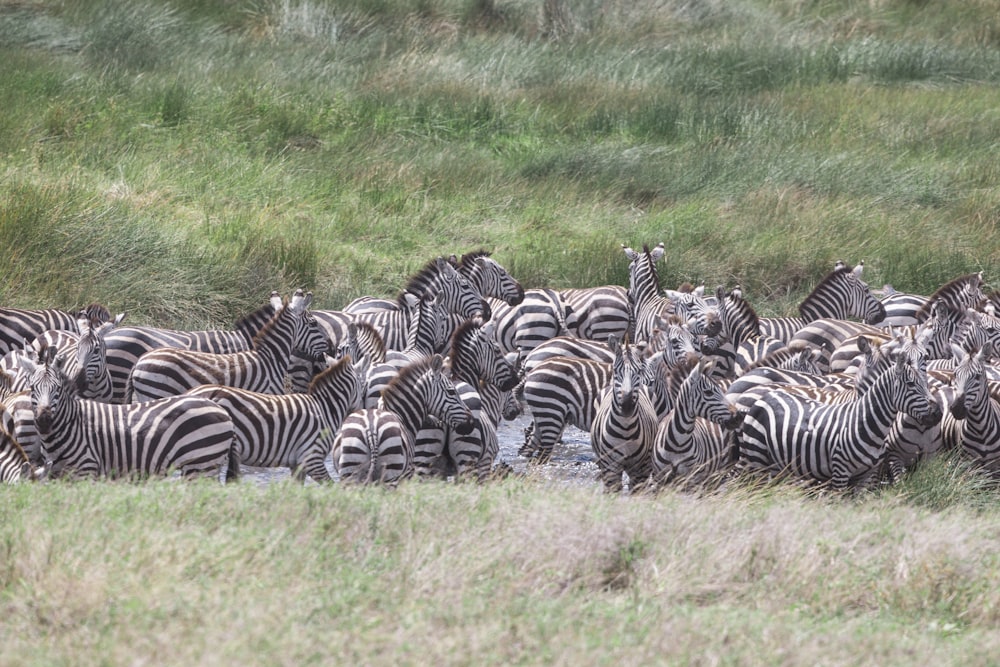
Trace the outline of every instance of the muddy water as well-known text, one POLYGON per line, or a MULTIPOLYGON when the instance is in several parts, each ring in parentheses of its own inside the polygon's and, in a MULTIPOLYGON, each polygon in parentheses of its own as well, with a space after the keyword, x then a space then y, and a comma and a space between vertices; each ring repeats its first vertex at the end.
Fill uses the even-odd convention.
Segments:
MULTIPOLYGON (((598 483, 598 471, 590 445, 589 433, 573 427, 567 427, 560 444, 556 444, 551 461, 544 465, 529 465, 525 458, 518 455, 517 451, 524 441, 524 430, 531 422, 530 417, 522 416, 513 421, 503 421, 498 428, 498 438, 500 446, 500 458, 513 468, 516 474, 522 474, 534 479, 558 484, 591 486, 598 483)), ((290 478, 286 469, 266 469, 243 467, 242 472, 244 482, 266 484, 290 478)), ((332 472, 332 464, 328 458, 327 466, 332 472)))

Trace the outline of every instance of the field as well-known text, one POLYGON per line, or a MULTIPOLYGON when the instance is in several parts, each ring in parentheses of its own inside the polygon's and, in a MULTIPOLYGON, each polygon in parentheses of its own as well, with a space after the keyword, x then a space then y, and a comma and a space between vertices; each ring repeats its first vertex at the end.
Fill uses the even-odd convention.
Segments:
MULTIPOLYGON (((74 307, 97 301, 137 322, 182 328, 223 327, 264 302, 270 290, 312 289, 316 308, 339 308, 358 295, 394 296, 407 276, 436 256, 486 249, 528 288, 626 284, 628 267, 619 245, 666 244, 662 284, 739 285, 761 315, 788 314, 837 260, 864 264, 869 284, 928 294, 948 280, 976 270, 995 281, 1000 265, 1000 17, 994 2, 739 0, 258 0, 252 1, 0 0, 0 305, 74 307)), ((998 493, 951 457, 929 462, 896 488, 848 499, 782 486, 628 499, 522 477, 486 486, 413 484, 394 492, 278 484, 56 483, 0 489, 0 663, 7 664, 740 664, 990 664, 998 651, 998 493)))

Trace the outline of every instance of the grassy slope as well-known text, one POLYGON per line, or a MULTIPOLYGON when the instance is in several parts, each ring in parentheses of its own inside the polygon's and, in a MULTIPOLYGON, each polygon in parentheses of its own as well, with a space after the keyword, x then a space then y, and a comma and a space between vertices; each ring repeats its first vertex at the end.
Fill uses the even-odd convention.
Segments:
MULTIPOLYGON (((788 312, 836 259, 865 260, 869 281, 925 293, 962 272, 997 267, 1000 20, 992 3, 743 1, 558 3, 477 1, 240 3, 0 2, 0 244, 0 303, 23 306, 70 305, 99 300, 137 320, 184 327, 226 323, 259 303, 269 289, 306 285, 330 308, 360 294, 393 294, 404 277, 435 255, 487 247, 529 287, 625 283, 619 244, 667 243, 665 286, 685 279, 743 285, 761 313, 788 312)), ((996 652, 996 496, 947 461, 938 461, 894 491, 856 501, 806 497, 794 489, 731 492, 718 497, 607 498, 598 493, 515 480, 489 487, 412 485, 393 493, 290 486, 66 484, 1 489, 0 660, 3 664, 251 662, 301 664, 352 654, 360 663, 835 664, 986 663, 996 652)))

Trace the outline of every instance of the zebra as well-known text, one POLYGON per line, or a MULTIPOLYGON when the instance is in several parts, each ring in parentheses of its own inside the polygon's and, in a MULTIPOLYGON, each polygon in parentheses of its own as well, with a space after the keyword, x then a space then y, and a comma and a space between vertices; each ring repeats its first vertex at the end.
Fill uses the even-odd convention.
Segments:
POLYGON ((79 313, 83 312, 88 321, 106 322, 112 317, 106 307, 96 303, 88 306, 79 311, 69 311, 55 308, 35 309, 0 308, 0 356, 5 355, 12 350, 21 348, 26 342, 34 339, 45 330, 56 330, 77 331, 79 313))
POLYGON ((569 328, 572 335, 587 340, 601 342, 606 341, 610 334, 622 339, 629 333, 631 313, 626 288, 616 285, 606 285, 597 287, 581 288, 568 288, 560 291, 561 297, 573 314, 569 321, 569 328))
POLYGON ((409 329, 409 300, 418 299, 427 294, 438 295, 442 309, 457 316, 461 320, 478 315, 485 320, 490 319, 492 311, 488 301, 482 297, 467 278, 462 275, 444 258, 440 257, 411 278, 405 289, 401 292, 395 304, 388 305, 384 303, 359 304, 345 308, 344 312, 350 314, 354 320, 368 322, 378 330, 387 349, 399 350, 405 347, 409 329))
POLYGON ((657 429, 657 418, 654 405, 644 380, 647 376, 644 360, 635 348, 626 341, 620 344, 614 335, 608 337, 608 346, 615 350, 610 384, 595 401, 594 415, 590 429, 591 443, 605 491, 618 493, 623 487, 623 475, 628 474, 630 491, 634 493, 647 487, 652 473, 652 451, 657 429))
POLYGON ((251 350, 254 338, 273 317, 281 303, 280 295, 272 293, 270 300, 264 305, 238 320, 233 330, 184 331, 144 326, 129 326, 115 328, 104 336, 106 363, 112 387, 109 402, 124 403, 126 399, 128 380, 135 365, 143 354, 159 348, 172 348, 219 354, 230 354, 251 350))
POLYGON ((951 415, 957 420, 961 420, 960 439, 962 452, 984 470, 994 476, 1000 473, 1000 403, 990 395, 985 369, 993 350, 988 342, 981 350, 968 352, 961 348, 956 349, 957 364, 954 370, 952 384, 955 394, 950 406, 951 415))
POLYGON ((746 414, 738 434, 739 458, 737 470, 761 470, 777 473, 789 472, 800 477, 830 484, 834 490, 843 490, 852 484, 864 488, 879 471, 886 453, 886 436, 898 413, 904 412, 927 424, 940 423, 941 411, 905 355, 897 354, 893 364, 878 376, 871 388, 854 401, 838 405, 829 405, 777 390, 761 395, 746 414))
POLYGON ((525 294, 524 290, 520 283, 513 278, 504 267, 490 257, 491 253, 485 250, 463 254, 460 260, 453 255, 448 260, 453 264, 460 274, 467 278, 477 291, 484 297, 490 297, 501 300, 511 306, 516 306, 523 301, 525 294))
POLYGON ((724 395, 721 385, 713 378, 709 366, 715 361, 707 362, 704 358, 692 363, 679 364, 673 371, 673 379, 681 385, 672 400, 673 408, 667 417, 660 419, 654 441, 652 462, 654 474, 658 483, 685 477, 692 483, 700 483, 710 475, 735 462, 734 449, 722 429, 733 430, 741 424, 742 416, 724 395))
POLYGON ((142 356, 136 364, 130 377, 130 398, 137 402, 181 394, 201 384, 222 384, 260 392, 278 394, 284 392, 285 375, 293 352, 313 358, 320 358, 328 351, 329 341, 307 311, 313 293, 305 293, 299 288, 286 305, 276 293, 272 298, 276 313, 270 322, 255 337, 253 350, 228 354, 216 354, 169 348, 154 350, 142 356))
POLYGON ((759 324, 761 334, 787 342, 791 340, 794 334, 808 323, 821 318, 847 319, 858 318, 871 325, 877 324, 885 319, 885 309, 882 303, 875 298, 867 284, 860 279, 864 265, 863 261, 853 268, 838 262, 833 271, 825 276, 812 291, 799 305, 799 317, 760 318, 759 324))
POLYGON ((528 289, 521 303, 516 306, 508 306, 502 302, 492 301, 494 312, 492 319, 496 339, 504 353, 521 352, 527 353, 545 341, 560 335, 567 335, 570 330, 568 321, 573 315, 558 291, 549 289, 528 289))
POLYGON ((855 342, 862 336, 878 337, 884 335, 884 330, 869 324, 836 318, 821 318, 806 324, 793 335, 787 344, 803 344, 817 350, 817 363, 822 372, 836 372, 831 366, 832 354, 849 339, 855 342))
POLYGON ((469 408, 475 420, 475 427, 469 434, 459 435, 446 425, 425 423, 416 436, 414 462, 417 474, 423 477, 431 476, 444 477, 451 473, 460 476, 473 472, 480 482, 489 475, 500 449, 496 431, 504 401, 520 381, 519 372, 510 359, 504 355, 480 318, 472 318, 462 325, 452 336, 449 358, 451 376, 460 397, 469 408))
MULTIPOLYGON (((344 336, 335 338, 331 337, 331 341, 340 341, 335 345, 331 342, 335 360, 350 355, 356 365, 364 361, 365 373, 372 367, 386 362, 386 352, 380 333, 368 323, 349 321, 346 327, 344 336)), ((314 377, 328 366, 327 361, 311 360, 293 356, 287 372, 287 388, 290 393, 305 393, 314 377)), ((318 315, 317 311, 310 310, 310 315, 318 315)), ((322 319, 315 317, 322 328, 322 319)))
POLYGON ((62 369, 63 361, 54 348, 48 348, 37 364, 29 359, 24 362, 29 381, 34 420, 46 460, 51 463, 50 473, 55 477, 67 474, 82 477, 143 477, 151 475, 165 475, 177 469, 184 477, 217 475, 221 471, 233 442, 233 423, 226 411, 209 400, 190 397, 171 397, 140 404, 121 405, 102 403, 80 398, 62 369))
MULTIPOLYGON (((381 392, 398 373, 401 368, 417 360, 428 357, 438 352, 443 346, 446 329, 445 324, 445 313, 441 312, 437 295, 426 294, 421 297, 407 296, 408 304, 411 308, 409 330, 405 347, 400 350, 388 350, 384 361, 370 369, 363 407, 376 407, 381 392)), ((476 320, 482 322, 477 316, 476 320)))
POLYGON ((19 482, 23 480, 34 481, 41 479, 48 475, 49 470, 47 466, 35 467, 23 449, 11 433, 0 427, 0 483, 11 484, 19 482))
POLYGON ((554 357, 542 362, 525 375, 521 390, 523 403, 532 416, 532 422, 525 432, 525 441, 517 453, 539 464, 547 463, 551 458, 555 443, 559 440, 566 426, 573 425, 582 430, 589 431, 595 415, 595 402, 611 379, 612 364, 583 359, 554 357))
POLYGON ((354 411, 345 418, 333 443, 332 460, 341 481, 372 482, 393 486, 413 474, 414 442, 415 436, 427 415, 432 415, 451 425, 460 434, 469 434, 475 426, 471 412, 461 400, 452 382, 443 371, 443 358, 437 354, 403 368, 383 392, 378 407, 354 411))
POLYGON ((364 384, 364 368, 357 368, 348 355, 336 361, 328 357, 329 366, 314 378, 304 393, 274 395, 219 385, 203 385, 190 390, 184 395, 210 400, 224 408, 233 420, 235 438, 229 454, 226 481, 238 479, 241 464, 262 467, 288 467, 298 481, 304 481, 307 474, 317 483, 331 480, 324 462, 332 447, 333 440, 347 414, 361 407, 362 392, 364 384))
POLYGON ((964 275, 951 280, 940 287, 932 294, 914 315, 915 323, 921 323, 932 315, 937 304, 943 303, 955 310, 964 311, 969 308, 978 308, 987 299, 982 290, 983 284, 983 273, 981 272, 964 275))

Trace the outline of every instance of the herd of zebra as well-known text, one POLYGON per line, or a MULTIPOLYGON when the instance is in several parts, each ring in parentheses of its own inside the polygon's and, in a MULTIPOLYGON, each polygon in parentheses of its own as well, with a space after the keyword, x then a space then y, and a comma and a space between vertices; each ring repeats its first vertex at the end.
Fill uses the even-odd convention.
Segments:
POLYGON ((707 294, 702 286, 662 290, 656 265, 664 256, 664 244, 638 250, 623 246, 630 284, 588 288, 525 290, 487 251, 434 259, 410 278, 395 300, 360 297, 341 310, 310 309, 312 295, 299 290, 285 300, 277 293, 229 330, 187 331, 123 325, 123 318, 97 303, 79 311, 0 309, 0 479, 6 482, 50 476, 135 477, 170 474, 238 478, 242 466, 288 468, 301 480, 396 484, 411 476, 486 480, 512 469, 499 455, 497 427, 525 411, 532 419, 519 454, 538 467, 549 463, 567 425, 588 431, 604 489, 637 491, 757 475, 794 477, 841 489, 895 482, 920 460, 946 448, 958 449, 989 473, 1000 471, 1000 371, 990 362, 1000 343, 997 295, 985 293, 982 273, 959 276, 928 296, 899 293, 887 286, 879 299, 861 278, 863 266, 837 265, 799 305, 799 317, 759 318, 739 287, 707 294))

